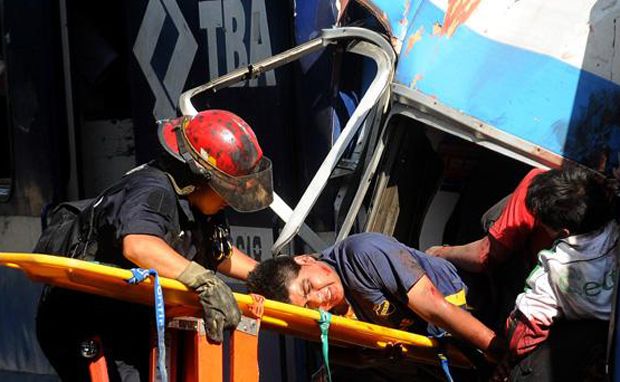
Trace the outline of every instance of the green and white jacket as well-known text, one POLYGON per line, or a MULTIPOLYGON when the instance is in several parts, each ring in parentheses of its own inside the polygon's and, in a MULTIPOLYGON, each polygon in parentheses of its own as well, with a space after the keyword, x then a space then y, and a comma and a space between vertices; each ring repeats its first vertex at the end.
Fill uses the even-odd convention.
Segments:
POLYGON ((609 320, 620 248, 618 244, 620 230, 617 223, 612 220, 605 226, 595 231, 585 234, 572 236, 556 241, 552 250, 542 250, 538 256, 538 264, 526 281, 525 291, 516 298, 516 306, 528 319, 540 325, 549 326, 558 317, 569 319, 594 319, 609 320))

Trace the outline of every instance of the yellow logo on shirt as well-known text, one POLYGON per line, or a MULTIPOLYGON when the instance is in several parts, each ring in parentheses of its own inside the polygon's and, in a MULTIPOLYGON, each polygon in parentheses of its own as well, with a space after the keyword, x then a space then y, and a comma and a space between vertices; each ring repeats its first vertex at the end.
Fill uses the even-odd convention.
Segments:
POLYGON ((383 300, 381 303, 377 304, 373 307, 373 310, 377 316, 384 317, 390 316, 390 315, 394 313, 395 309, 387 300, 383 300))

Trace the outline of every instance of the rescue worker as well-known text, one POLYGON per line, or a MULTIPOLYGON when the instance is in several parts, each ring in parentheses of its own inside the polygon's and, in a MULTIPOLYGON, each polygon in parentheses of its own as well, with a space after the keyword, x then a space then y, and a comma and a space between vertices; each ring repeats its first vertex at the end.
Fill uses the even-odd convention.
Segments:
MULTIPOLYGON (((255 261, 231 245, 227 222, 222 210, 227 205, 240 212, 259 211, 272 202, 272 169, 270 160, 264 156, 253 131, 245 121, 231 112, 220 110, 208 110, 193 116, 159 122, 158 135, 163 149, 159 160, 134 169, 88 204, 71 223, 62 238, 54 234, 53 223, 42 235, 35 252, 50 253, 129 268, 139 267, 156 269, 160 276, 177 279, 198 293, 203 307, 206 333, 210 341, 221 342, 224 330, 236 327, 240 319, 240 312, 229 287, 215 275, 215 271, 243 280, 255 265, 255 261)), ((63 381, 89 381, 87 363, 80 351, 91 338, 98 337, 105 355, 111 380, 144 381, 148 379, 152 308, 47 285, 40 300, 37 317, 37 333, 42 349, 63 381)))

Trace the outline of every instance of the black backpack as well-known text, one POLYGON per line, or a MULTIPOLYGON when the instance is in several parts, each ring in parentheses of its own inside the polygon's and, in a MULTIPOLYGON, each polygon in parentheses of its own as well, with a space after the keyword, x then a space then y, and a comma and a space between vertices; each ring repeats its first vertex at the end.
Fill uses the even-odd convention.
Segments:
MULTIPOLYGON (((124 187, 125 182, 121 181, 104 190, 95 198, 85 199, 61 203, 53 209, 49 216, 43 218, 48 222, 33 250, 34 253, 56 255, 90 261, 94 261, 97 250, 95 219, 98 206, 103 202, 107 195, 117 192, 124 187)), ((147 167, 143 165, 129 172, 124 176, 147 167)))
POLYGON ((100 198, 87 199, 70 202, 64 202, 55 207, 50 214, 48 218, 48 225, 43 231, 38 241, 33 250, 34 253, 57 255, 85 260, 92 260, 95 252, 91 247, 94 242, 93 235, 94 206, 100 198))

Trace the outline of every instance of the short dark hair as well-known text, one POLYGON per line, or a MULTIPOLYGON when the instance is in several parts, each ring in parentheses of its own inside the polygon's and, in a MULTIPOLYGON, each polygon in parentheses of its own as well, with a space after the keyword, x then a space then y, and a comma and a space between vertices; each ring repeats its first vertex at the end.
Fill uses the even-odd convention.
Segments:
POLYGON ((613 217, 614 205, 614 198, 612 186, 600 175, 591 170, 576 166, 568 166, 561 169, 554 169, 540 174, 535 177, 528 188, 526 199, 526 205, 529 211, 542 223, 555 230, 568 229, 572 235, 586 233, 601 227, 613 217))
POLYGON ((289 282, 298 276, 301 267, 291 256, 280 256, 265 260, 258 264, 248 275, 247 284, 249 292, 259 294, 266 298, 286 303, 290 303, 288 291, 288 286, 289 282))

